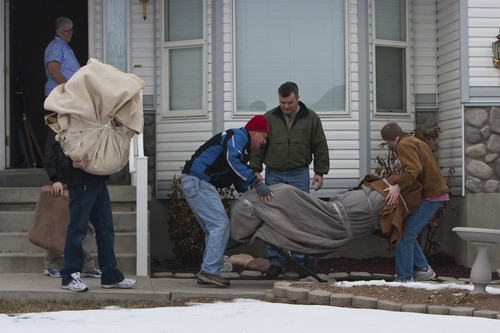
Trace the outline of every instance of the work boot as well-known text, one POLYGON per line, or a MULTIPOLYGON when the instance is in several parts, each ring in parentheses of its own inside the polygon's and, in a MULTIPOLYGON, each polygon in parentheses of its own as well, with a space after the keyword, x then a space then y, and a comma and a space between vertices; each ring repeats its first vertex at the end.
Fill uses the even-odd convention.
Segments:
POLYGON ((266 272, 266 278, 269 280, 276 280, 281 272, 282 270, 283 269, 279 266, 275 265, 271 265, 269 269, 266 272))
POLYGON ((197 274, 198 279, 197 283, 201 285, 213 285, 219 287, 227 287, 230 285, 230 281, 220 276, 221 275, 210 274, 202 270, 197 274))

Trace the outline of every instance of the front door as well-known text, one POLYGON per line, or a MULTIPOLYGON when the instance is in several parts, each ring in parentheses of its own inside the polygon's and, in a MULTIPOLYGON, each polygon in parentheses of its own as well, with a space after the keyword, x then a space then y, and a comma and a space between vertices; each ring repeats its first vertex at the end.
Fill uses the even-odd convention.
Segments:
POLYGON ((45 99, 44 88, 46 77, 44 65, 44 51, 46 47, 55 36, 55 21, 58 16, 67 16, 74 22, 74 34, 70 44, 80 64, 84 65, 88 58, 88 13, 87 0, 46 0, 42 1, 22 0, 9 1, 5 11, 8 16, 8 35, 5 39, 8 52, 7 61, 9 82, 6 93, 8 103, 6 109, 6 168, 22 168, 43 167, 43 153, 47 129, 44 123, 45 110, 42 105, 45 99))

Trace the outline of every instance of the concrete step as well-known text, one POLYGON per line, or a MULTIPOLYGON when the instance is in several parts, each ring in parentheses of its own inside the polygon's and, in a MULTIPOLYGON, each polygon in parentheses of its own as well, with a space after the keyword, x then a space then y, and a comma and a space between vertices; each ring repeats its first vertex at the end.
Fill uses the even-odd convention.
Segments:
MULTIPOLYGON (((40 193, 40 187, 16 187, 2 186, 0 189, 0 203, 5 204, 25 204, 32 203, 36 204, 40 193)), ((108 189, 112 203, 117 203, 136 202, 136 187, 131 185, 109 185, 108 189)), ((150 200, 150 191, 148 191, 149 195, 148 194, 150 200)))
MULTIPOLYGON (((32 209, 27 211, 0 211, 0 233, 13 232, 28 232, 33 224, 35 212, 32 209)), ((136 228, 136 213, 132 211, 113 211, 114 228, 115 232, 135 232, 136 228)))
MULTIPOLYGON (((43 261, 43 253, 32 253, 28 254, 12 253, 0 253, 0 273, 38 273, 39 271, 41 277, 45 276, 42 273, 44 268, 43 261)), ((117 260, 119 269, 126 275, 136 275, 136 253, 116 253, 117 260)), ((97 255, 95 253, 94 258, 96 265, 98 265, 97 255)))
MULTIPOLYGON (((0 273, 30 273, 43 271, 43 256, 44 250, 29 242, 27 234, 33 223, 35 207, 39 196, 41 186, 49 183, 44 170, 34 169, 23 169, 22 171, 14 170, 0 171, 0 273), (26 183, 21 182, 25 179, 26 183)), ((126 274, 136 274, 136 212, 135 208, 136 196, 136 187, 129 185, 108 185, 112 205, 115 235, 115 252, 120 269, 126 274)), ((151 189, 148 187, 148 199, 151 200, 151 189)))
MULTIPOLYGON (((7 233, 0 233, 0 253, 43 253, 45 250, 31 243, 28 239, 28 234, 25 232, 9 232, 7 233)), ((127 253, 136 250, 136 234, 129 232, 125 233, 115 232, 115 253, 127 253)), ((97 245, 93 247, 97 250, 97 245)))
POLYGON ((0 186, 4 186, 35 187, 39 187, 48 184, 52 184, 49 180, 46 172, 44 168, 29 168, 25 169, 8 169, 0 171, 0 186))

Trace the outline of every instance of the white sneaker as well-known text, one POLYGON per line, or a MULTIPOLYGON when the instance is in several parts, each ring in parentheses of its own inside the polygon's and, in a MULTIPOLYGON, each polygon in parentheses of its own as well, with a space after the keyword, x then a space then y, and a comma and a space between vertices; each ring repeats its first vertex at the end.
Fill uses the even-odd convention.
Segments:
POLYGON ((76 272, 71 274, 71 276, 73 279, 70 283, 66 285, 62 285, 62 289, 67 289, 72 291, 81 292, 86 291, 88 290, 88 286, 81 280, 80 279, 80 272, 76 272))
POLYGON ((114 284, 101 284, 102 288, 108 289, 115 288, 128 289, 134 287, 136 284, 136 280, 127 278, 124 278, 122 281, 114 284))
POLYGON ((433 280, 436 276, 436 274, 431 267, 432 266, 427 266, 427 267, 421 270, 414 272, 413 277, 415 281, 428 281, 433 280))

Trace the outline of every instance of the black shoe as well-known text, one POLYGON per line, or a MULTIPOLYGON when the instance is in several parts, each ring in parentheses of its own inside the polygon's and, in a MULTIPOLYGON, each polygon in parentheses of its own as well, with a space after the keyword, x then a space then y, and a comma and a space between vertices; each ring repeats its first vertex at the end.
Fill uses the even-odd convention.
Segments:
POLYGON ((212 285, 220 287, 228 287, 230 284, 229 280, 223 278, 219 275, 210 274, 205 272, 206 271, 201 270, 197 275, 198 279, 197 283, 201 285, 212 285))
POLYGON ((276 280, 281 272, 282 270, 280 266, 275 265, 271 265, 269 269, 266 272, 266 278, 269 280, 276 280))
POLYGON ((297 270, 300 279, 305 278, 310 275, 307 271, 302 268, 298 268, 298 272, 297 270))

